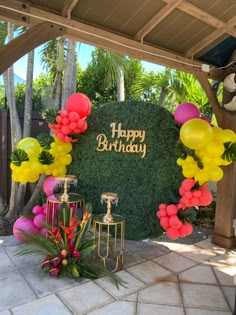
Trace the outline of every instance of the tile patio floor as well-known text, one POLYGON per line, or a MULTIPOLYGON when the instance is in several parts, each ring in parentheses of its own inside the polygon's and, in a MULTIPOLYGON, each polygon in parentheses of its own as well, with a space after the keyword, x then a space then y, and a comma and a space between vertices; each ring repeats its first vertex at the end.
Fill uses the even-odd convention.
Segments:
POLYGON ((125 241, 125 260, 124 269, 117 274, 127 282, 127 288, 122 287, 118 290, 105 278, 101 278, 95 281, 86 280, 79 282, 67 279, 56 279, 40 272, 39 267, 40 263, 36 257, 25 256, 21 257, 15 256, 14 253, 20 246, 17 240, 12 236, 0 237, 0 315, 67 315, 71 314, 108 315, 157 315, 229 315, 233 313, 235 291, 233 276, 236 272, 236 253, 231 250, 231 255, 226 255, 225 250, 213 245, 209 238, 194 244, 181 244, 177 242, 168 242, 164 240, 136 242, 132 241, 125 241))

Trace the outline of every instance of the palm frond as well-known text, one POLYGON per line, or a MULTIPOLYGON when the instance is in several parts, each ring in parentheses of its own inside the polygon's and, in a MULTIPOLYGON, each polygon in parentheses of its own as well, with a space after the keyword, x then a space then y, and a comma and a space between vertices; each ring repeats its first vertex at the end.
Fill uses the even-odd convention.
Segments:
POLYGON ((224 144, 225 150, 222 156, 221 155, 222 159, 223 159, 230 162, 235 162, 236 160, 236 142, 232 143, 234 142, 227 142, 225 143, 224 144))

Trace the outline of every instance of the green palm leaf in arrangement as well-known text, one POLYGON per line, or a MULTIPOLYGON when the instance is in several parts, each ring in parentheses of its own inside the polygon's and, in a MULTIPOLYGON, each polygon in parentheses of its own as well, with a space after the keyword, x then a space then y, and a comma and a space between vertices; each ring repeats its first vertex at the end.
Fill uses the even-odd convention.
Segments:
POLYGON ((39 162, 44 165, 49 165, 53 164, 54 160, 54 156, 50 153, 47 151, 43 151, 39 154, 38 158, 39 162))
POLYGON ((28 155, 24 150, 20 149, 16 149, 12 152, 11 157, 11 159, 12 163, 16 166, 21 166, 21 163, 24 161, 28 161, 29 159, 28 155))
POLYGON ((51 135, 44 133, 41 134, 37 136, 37 140, 42 148, 45 150, 49 150, 51 147, 51 143, 55 141, 53 137, 51 135))
POLYGON ((236 160, 236 142, 228 142, 224 143, 225 150, 222 156, 222 160, 223 159, 230 162, 235 162, 236 160))
POLYGON ((54 108, 49 108, 47 109, 43 112, 43 117, 47 123, 54 124, 58 123, 56 121, 56 117, 59 113, 57 112, 59 111, 54 108))

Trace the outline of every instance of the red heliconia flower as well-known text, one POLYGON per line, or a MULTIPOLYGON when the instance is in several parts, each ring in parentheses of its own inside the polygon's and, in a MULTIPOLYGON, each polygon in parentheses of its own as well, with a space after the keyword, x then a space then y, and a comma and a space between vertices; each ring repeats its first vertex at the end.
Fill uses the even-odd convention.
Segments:
POLYGON ((73 233, 76 229, 80 223, 80 222, 77 218, 73 217, 70 222, 69 227, 65 227, 63 222, 60 223, 62 229, 67 235, 67 239, 70 240, 74 238, 77 234, 78 233, 73 233))
POLYGON ((60 231, 58 227, 55 227, 51 230, 52 231, 48 230, 48 237, 52 239, 57 243, 61 241, 62 237, 61 236, 60 231))

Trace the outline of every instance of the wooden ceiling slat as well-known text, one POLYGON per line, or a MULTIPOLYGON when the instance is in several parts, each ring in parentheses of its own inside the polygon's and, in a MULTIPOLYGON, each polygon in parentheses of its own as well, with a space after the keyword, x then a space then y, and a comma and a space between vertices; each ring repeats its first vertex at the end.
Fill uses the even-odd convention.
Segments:
MULTIPOLYGON (((217 29, 220 29, 225 28, 225 32, 232 36, 236 37, 236 31, 233 27, 229 27, 226 23, 199 8, 184 0, 179 4, 177 8, 185 13, 194 17, 217 29)), ((173 0, 161 0, 168 4, 173 0)))
POLYGON ((135 40, 140 41, 142 42, 145 35, 149 33, 153 28, 163 20, 164 20, 166 16, 170 14, 183 0, 172 0, 166 5, 158 12, 139 30, 135 36, 135 40))
POLYGON ((71 13, 77 4, 78 4, 79 0, 66 0, 64 3, 64 5, 62 11, 62 16, 69 18, 71 18, 71 13))
MULTIPOLYGON (((191 58, 201 51, 206 47, 213 42, 222 35, 227 32, 226 31, 225 28, 221 28, 223 29, 218 29, 214 31, 214 32, 210 34, 201 41, 188 50, 185 55, 187 58, 191 58)), ((227 24, 231 27, 235 26, 236 24, 236 17, 231 18, 227 24)))

